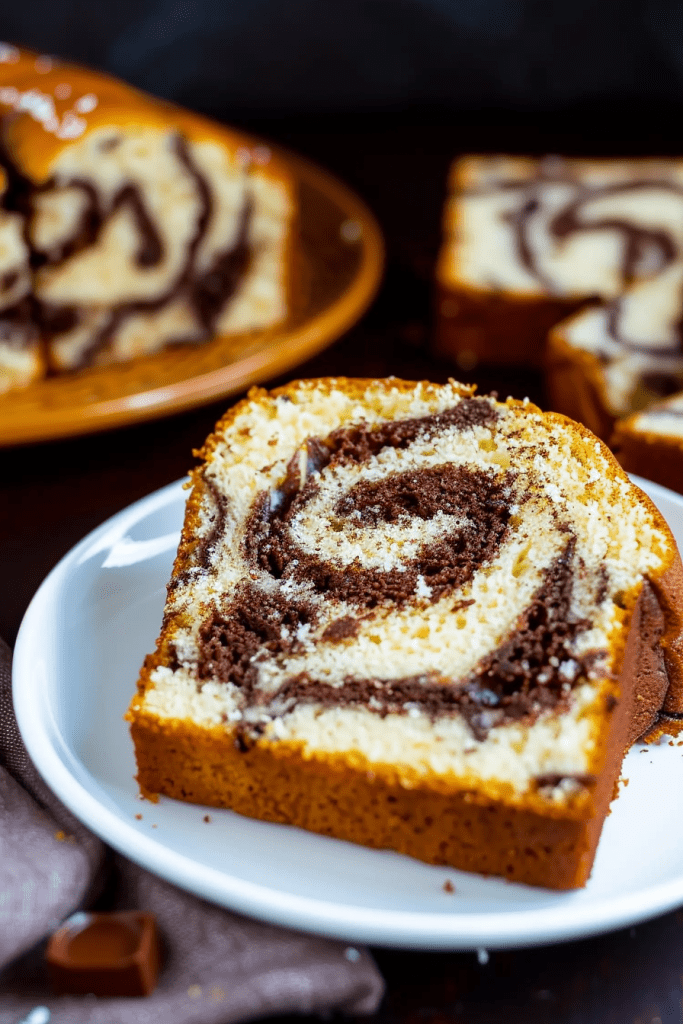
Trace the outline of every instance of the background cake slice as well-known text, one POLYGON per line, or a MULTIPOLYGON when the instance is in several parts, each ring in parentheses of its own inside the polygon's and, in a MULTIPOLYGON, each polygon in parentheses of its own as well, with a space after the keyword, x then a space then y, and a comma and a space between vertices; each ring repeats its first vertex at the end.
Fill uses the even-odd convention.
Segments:
POLYGON ((5 212, 20 220, 30 259, 33 321, 44 337, 51 371, 58 372, 134 358, 170 345, 203 343, 214 337, 273 328, 284 321, 290 311, 295 197, 291 175, 267 148, 237 133, 144 95, 109 77, 19 51, 19 58, 0 67, 0 111, 4 111, 2 162, 10 184, 3 201, 5 212))
POLYGON ((215 805, 444 864, 558 889, 585 883, 627 745, 656 723, 660 710, 683 712, 681 681, 681 563, 670 531, 648 499, 632 485, 605 446, 584 428, 526 403, 480 398, 464 385, 330 379, 299 382, 271 393, 258 389, 226 415, 204 448, 204 464, 196 470, 157 649, 146 661, 129 713, 142 792, 215 805))
POLYGON ((605 440, 609 440, 615 421, 683 388, 683 357, 681 327, 683 312, 683 260, 679 260, 651 280, 636 282, 620 296, 605 304, 589 306, 556 326, 550 333, 545 357, 546 385, 550 403, 554 409, 579 419, 605 440))
POLYGON ((666 400, 653 404, 646 409, 617 421, 610 444, 623 467, 628 471, 645 477, 667 487, 683 493, 683 393, 679 393, 666 400))
POLYGON ((23 237, 24 224, 21 215, 0 210, 0 394, 14 387, 24 386, 43 376, 45 364, 38 328, 33 317, 33 304, 31 300, 31 270, 29 262, 29 249, 23 237))
POLYGON ((549 328, 591 300, 616 300, 633 282, 654 280, 681 257, 683 212, 683 161, 672 159, 577 159, 554 157, 467 156, 453 162, 449 180, 449 195, 444 214, 444 237, 437 269, 438 294, 437 348, 469 368, 478 361, 505 363, 539 363, 549 328))

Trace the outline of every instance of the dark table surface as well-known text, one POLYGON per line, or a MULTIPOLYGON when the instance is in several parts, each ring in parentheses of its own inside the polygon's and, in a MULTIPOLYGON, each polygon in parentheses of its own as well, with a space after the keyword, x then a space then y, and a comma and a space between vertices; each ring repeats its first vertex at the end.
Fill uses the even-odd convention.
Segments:
MULTIPOLYGON (((431 285, 447 166, 453 153, 467 150, 675 153, 676 141, 661 126, 671 121, 638 110, 616 111, 574 111, 549 125, 514 116, 459 118, 437 112, 269 123, 248 126, 322 162, 351 184, 376 212, 385 233, 388 255, 386 278, 377 299, 361 322, 330 348, 289 376, 394 376, 440 381, 464 374, 430 355, 431 285)), ((680 1024, 683 965, 683 912, 678 911, 617 933, 556 946, 492 952, 482 964, 475 954, 375 950, 376 959, 387 981, 387 994, 375 1020, 380 1024, 613 1024, 680 1024)), ((182 415, 90 437, 0 450, 0 635, 12 644, 28 602, 47 572, 84 534, 132 502, 184 475, 193 463, 192 449, 199 447, 228 403, 222 401, 182 415)), ((487 390, 544 403, 542 381, 533 371, 479 371, 468 377, 487 390)))

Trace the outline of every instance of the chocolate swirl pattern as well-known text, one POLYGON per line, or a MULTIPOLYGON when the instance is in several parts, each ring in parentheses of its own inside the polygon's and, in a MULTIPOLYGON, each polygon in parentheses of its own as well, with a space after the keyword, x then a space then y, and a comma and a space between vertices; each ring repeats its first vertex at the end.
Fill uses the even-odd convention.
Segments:
POLYGON ((205 464, 196 472, 157 651, 146 663, 130 713, 142 789, 207 802, 436 860, 556 885, 582 884, 597 836, 586 823, 605 814, 626 741, 650 726, 666 697, 671 711, 680 706, 660 653, 655 666, 643 663, 679 623, 665 595, 676 549, 662 520, 640 497, 600 442, 570 422, 523 403, 500 403, 455 383, 444 386, 389 381, 301 381, 277 392, 255 391, 222 421, 204 449, 205 464), (503 831, 501 861, 491 861, 491 835, 480 847, 468 837, 476 819, 515 813, 525 866, 510 867, 510 832, 503 831), (556 851, 560 832, 571 847, 559 875, 540 867, 556 851), (642 654, 624 656, 629 624, 647 639, 642 654), (654 688, 637 704, 631 689, 642 675, 654 688))
POLYGON ((464 159, 457 168, 459 191, 450 212, 457 230, 453 237, 451 259, 461 282, 473 286, 564 298, 617 298, 632 282, 657 277, 680 257, 683 240, 683 168, 678 161, 589 161, 548 157, 541 159, 493 157, 464 159))
MULTIPOLYGON (((0 64, 0 112, 5 112, 0 160, 7 184, 0 208, 0 232, 16 232, 23 259, 20 276, 23 305, 3 304, 5 363, 10 364, 8 352, 36 348, 39 334, 45 339, 47 362, 52 373, 131 358, 171 345, 202 343, 219 334, 264 329, 282 321, 288 312, 287 250, 294 203, 288 177, 272 165, 268 151, 183 111, 166 107, 111 79, 16 51, 18 60, 0 64), (21 335, 16 323, 29 326, 21 335)), ((28 382, 8 369, 4 377, 4 387, 28 382)), ((41 374, 44 358, 33 366, 33 377, 41 374)))
POLYGON ((195 544, 174 580, 166 621, 184 618, 189 603, 204 610, 189 628, 178 629, 171 642, 175 671, 196 680, 199 693, 218 693, 231 704, 228 716, 250 737, 281 730, 316 707, 420 721, 443 721, 461 737, 480 740, 492 729, 520 721, 542 723, 544 715, 579 706, 593 679, 609 676, 609 635, 615 608, 608 595, 625 586, 624 570, 607 538, 582 532, 591 515, 582 502, 602 473, 599 456, 572 481, 565 470, 557 484, 558 459, 544 464, 545 454, 559 443, 552 432, 536 436, 507 407, 448 388, 439 389, 418 416, 404 397, 405 416, 367 419, 369 408, 325 414, 322 393, 315 413, 302 411, 295 430, 282 437, 277 422, 309 397, 304 393, 264 401, 268 413, 255 402, 242 429, 259 442, 243 444, 236 425, 204 470, 196 494, 205 540, 195 544))

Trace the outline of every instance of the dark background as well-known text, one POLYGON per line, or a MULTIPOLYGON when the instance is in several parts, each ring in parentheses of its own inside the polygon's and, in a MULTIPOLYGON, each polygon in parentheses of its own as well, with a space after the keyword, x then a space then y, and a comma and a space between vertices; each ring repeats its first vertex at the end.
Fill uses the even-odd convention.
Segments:
POLYGON ((36 0, 5 2, 0 10, 0 35, 9 41, 82 62, 121 76, 139 87, 219 118, 248 123, 314 115, 331 117, 427 111, 453 117, 535 114, 551 131, 580 114, 590 123, 591 134, 611 130, 610 115, 636 140, 654 114, 662 130, 662 145, 669 148, 678 132, 677 122, 662 115, 683 104, 683 5, 660 0, 412 0, 121 0, 107 2, 36 0))
POLYGON ((3 4, 0 31, 10 41, 84 62, 126 78, 135 85, 213 115, 243 118, 298 114, 401 110, 411 107, 439 107, 450 110, 523 110, 557 114, 574 104, 680 102, 683 94, 683 7, 665 0, 574 0, 570 3, 549 0, 222 0, 117 0, 106 4, 82 0, 3 4))
MULTIPOLYGON (((111 72, 146 90, 276 140, 323 163, 355 188, 377 214, 387 242, 387 271, 379 296, 365 317, 330 349, 296 371, 296 375, 336 374, 446 379, 455 368, 431 356, 432 280, 448 164, 456 152, 489 151, 650 154, 683 152, 683 3, 596 0, 274 0, 78 0, 6 0, 0 7, 0 38, 111 72)), ((683 972, 683 915, 679 912, 609 936, 541 949, 492 953, 488 965, 479 965, 475 955, 375 951, 389 988, 377 1024, 681 1024, 681 976, 683 972)), ((12 643, 31 595, 52 566, 90 529, 138 498, 184 474, 192 463, 192 449, 200 446, 227 403, 223 401, 182 415, 105 434, 0 451, 0 634, 12 643)), ((532 371, 477 370, 481 387, 544 402, 542 379, 532 371)))

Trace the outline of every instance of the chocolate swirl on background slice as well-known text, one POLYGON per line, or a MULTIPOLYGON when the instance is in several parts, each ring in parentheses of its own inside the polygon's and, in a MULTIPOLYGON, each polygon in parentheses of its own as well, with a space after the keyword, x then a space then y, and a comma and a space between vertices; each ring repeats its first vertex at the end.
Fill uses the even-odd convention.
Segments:
MULTIPOLYGON (((503 219, 510 225, 514 233, 516 250, 521 264, 550 295, 557 294, 557 287, 539 266, 530 236, 531 221, 543 207, 543 186, 562 183, 575 185, 577 195, 548 221, 547 230, 549 237, 561 242, 577 234, 605 231, 617 232, 622 239, 622 254, 619 272, 624 293, 640 279, 658 277, 681 256, 681 248, 674 231, 646 226, 624 216, 598 216, 593 220, 582 217, 582 211, 605 198, 657 192, 680 197, 683 212, 683 187, 672 180, 645 178, 595 186, 586 185, 568 171, 562 171, 562 163, 553 162, 548 173, 546 161, 540 161, 535 174, 527 183, 505 183, 508 188, 515 188, 521 191, 519 208, 504 215, 503 219)), ((683 343, 683 292, 679 298, 680 315, 673 329, 677 343, 647 343, 628 337, 622 327, 624 294, 608 299, 605 305, 607 337, 622 348, 650 359, 654 364, 652 372, 643 376, 643 385, 651 397, 663 397, 680 388, 683 378, 683 367, 677 373, 663 367, 657 370, 657 361, 681 355, 683 343)), ((595 294, 586 294, 586 303, 596 301, 600 282, 596 282, 595 294)))
MULTIPOLYGON (((58 268, 97 243, 110 220, 125 206, 131 212, 140 241, 133 261, 142 270, 157 266, 164 258, 164 243, 138 184, 128 180, 119 188, 105 208, 94 181, 72 176, 58 182, 54 177, 40 186, 31 181, 16 164, 4 139, 0 144, 0 165, 6 173, 8 186, 2 199, 2 209, 20 213, 24 219, 24 239, 29 249, 31 266, 35 270, 45 267, 58 268), (86 198, 71 234, 49 250, 39 248, 31 238, 31 223, 36 214, 33 200, 52 191, 74 189, 86 198)), ((208 181, 193 159, 188 141, 178 131, 173 134, 173 149, 178 160, 193 180, 200 205, 195 227, 180 271, 161 295, 113 305, 80 352, 71 369, 78 369, 91 365, 101 353, 113 344, 116 334, 128 319, 136 315, 159 312, 176 300, 184 299, 195 318, 198 328, 191 336, 166 339, 166 344, 196 344, 206 342, 215 332, 218 319, 248 271, 252 257, 249 236, 253 207, 248 194, 239 215, 236 238, 231 245, 216 255, 209 267, 200 272, 196 268, 197 254, 213 215, 214 199, 208 181)), ((87 322, 88 308, 44 302, 32 295, 30 299, 32 320, 38 332, 58 343, 60 338, 87 322)), ((109 140, 109 149, 117 142, 114 138, 109 140)))
POLYGON ((672 182, 644 179, 603 186, 599 188, 583 188, 580 195, 550 221, 549 230, 552 237, 562 240, 577 232, 609 230, 617 231, 623 238, 623 252, 621 270, 622 281, 625 286, 631 284, 638 276, 637 272, 654 252, 657 256, 657 273, 665 269, 679 256, 679 248, 673 239, 671 233, 661 230, 646 228, 621 217, 604 217, 593 221, 581 219, 580 214, 582 207, 597 199, 641 191, 663 191, 679 195, 683 202, 683 188, 672 182))
POLYGON ((600 185, 588 185, 561 160, 547 158, 537 162, 535 172, 525 180, 502 180, 493 190, 519 192, 519 206, 501 216, 514 232, 516 250, 521 264, 549 294, 557 294, 557 287, 539 266, 534 246, 529 233, 531 220, 543 210, 544 187, 559 185, 572 186, 576 195, 550 219, 546 229, 551 238, 561 241, 583 232, 616 231, 623 239, 620 275, 625 288, 639 277, 645 264, 655 262, 656 266, 647 272, 648 277, 654 272, 661 273, 682 254, 673 232, 660 228, 650 228, 619 215, 585 219, 581 217, 582 210, 601 199, 640 192, 661 192, 679 196, 683 205, 683 187, 674 181, 655 178, 640 178, 600 185))

